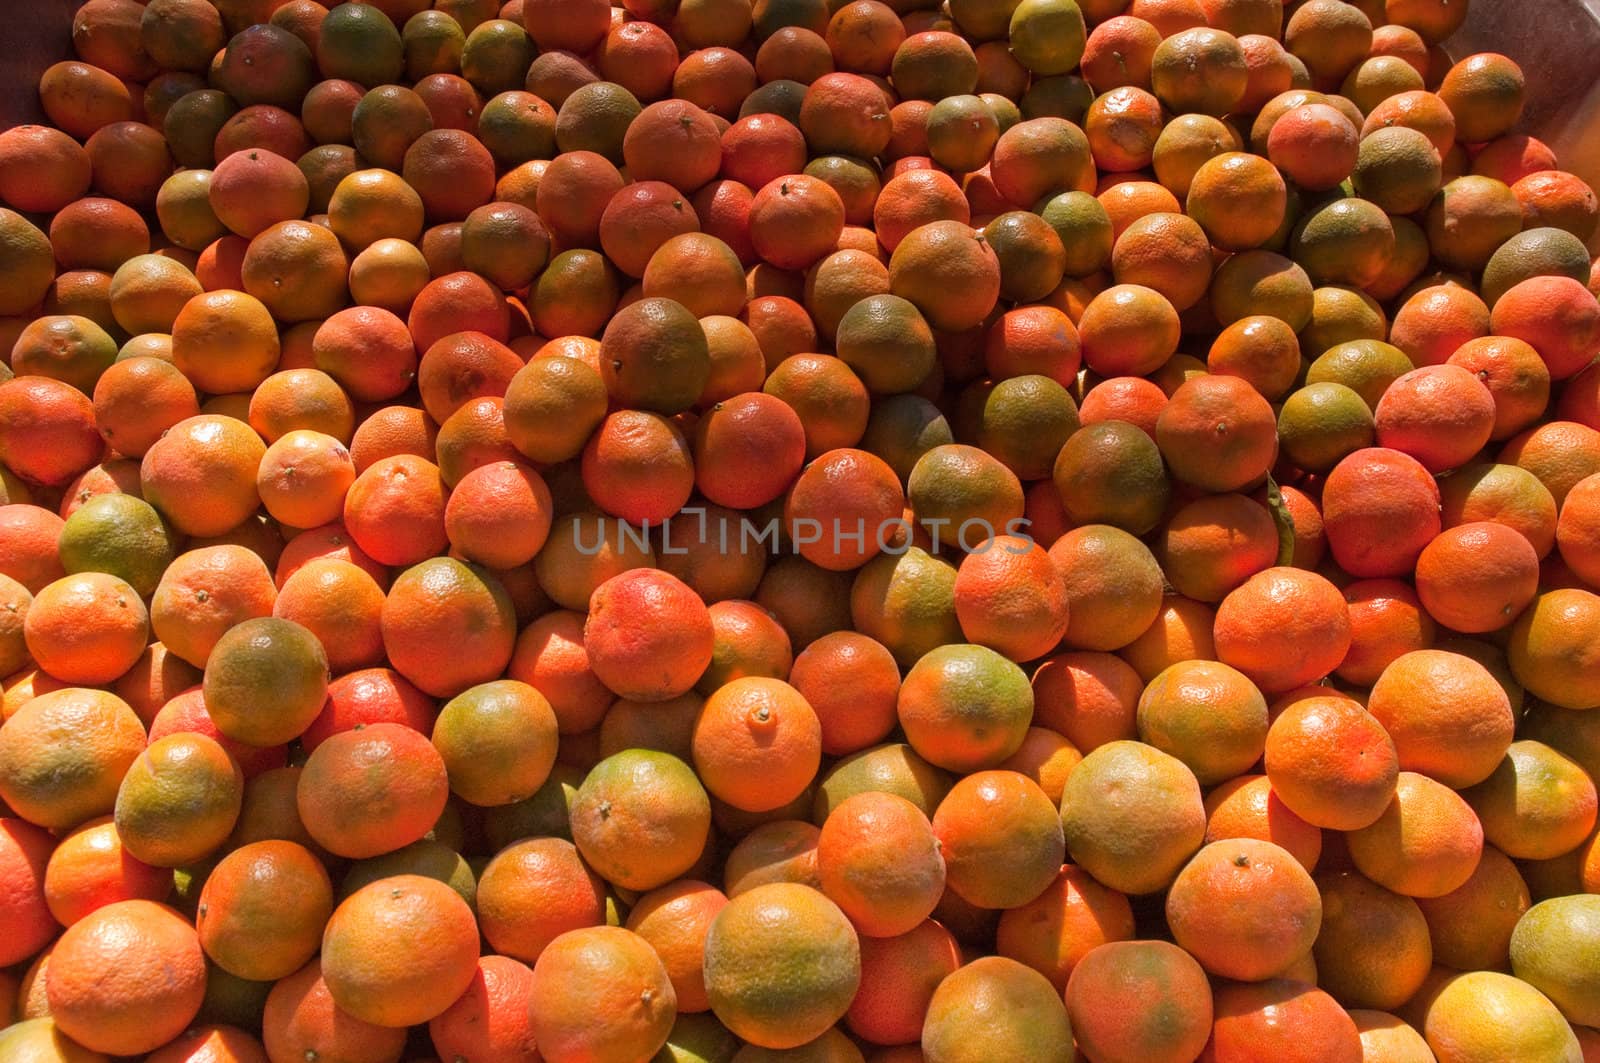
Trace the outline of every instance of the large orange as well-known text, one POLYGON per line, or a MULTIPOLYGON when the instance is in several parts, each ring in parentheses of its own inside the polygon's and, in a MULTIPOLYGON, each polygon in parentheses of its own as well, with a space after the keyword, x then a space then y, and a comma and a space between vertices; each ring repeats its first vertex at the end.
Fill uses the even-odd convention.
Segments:
POLYGON ((932 1063, 972 1063, 992 1059, 1028 1059, 1046 1063, 1067 1063, 1074 1058, 1071 1029, 1066 1007, 1054 987, 1037 972, 1005 957, 987 956, 972 961, 942 981, 930 1001, 921 1039, 924 1058, 932 1063))
POLYGON ((1047 890, 1059 870, 1064 851, 1060 817, 1051 801, 1034 781, 1016 771, 999 770, 974 773, 958 781, 940 803, 933 817, 933 830, 944 858, 950 889, 964 900, 980 908, 1013 908, 1034 900, 1047 890))
POLYGON ((1249 838, 1210 843, 1180 872, 1166 898, 1167 919, 1177 941, 1214 974, 1249 982, 1280 973, 1309 953, 1320 925, 1323 905, 1310 875, 1287 851, 1272 843, 1249 838))
POLYGON ((969 771, 994 767, 1014 753, 1024 740, 1033 709, 1033 694, 1020 667, 987 647, 957 644, 939 647, 921 657, 906 675, 899 694, 897 712, 911 746, 932 763, 951 771, 969 771))
POLYGON ((91 818, 112 812, 123 775, 145 749, 144 727, 128 705, 112 694, 84 688, 68 688, 37 695, 0 726, 0 797, 10 809, 30 822, 50 829, 70 829, 91 818))
POLYGON ((1065 1002, 1079 1049, 1106 1063, 1184 1063, 1199 1056, 1210 1036, 1213 1013, 1210 989, 1203 970, 1185 950, 1163 941, 1110 942, 1090 950, 1075 967, 1066 988, 1065 1002))
POLYGON ((391 852, 417 840, 435 826, 449 795, 444 763, 427 738, 401 723, 380 722, 335 734, 321 743, 306 763, 297 785, 296 801, 299 814, 312 838, 327 851, 354 858, 365 858, 391 852))
POLYGON ((99 572, 88 572, 60 579, 38 590, 27 610, 23 630, 28 652, 41 668, 63 682, 85 685, 107 684, 125 673, 142 654, 149 632, 148 614, 135 589, 121 579, 99 572))
POLYGON ((153 1051, 182 1033, 199 1012, 207 982, 203 952, 193 927, 173 910, 145 900, 127 900, 104 906, 69 928, 54 948, 46 975, 46 989, 51 1017, 67 1036, 91 1049, 115 1055, 135 1055, 153 1051))
POLYGON ((486 570, 448 558, 432 558, 405 571, 394 581, 380 615, 383 640, 392 666, 423 691, 436 697, 451 697, 472 686, 498 677, 512 658, 515 641, 515 613, 505 586, 486 570))
POLYGON ((195 733, 177 733, 155 740, 129 767, 120 784, 115 805, 115 821, 118 834, 130 854, 151 866, 177 867, 195 863, 219 848, 231 833, 241 810, 244 780, 239 766, 214 739, 195 733))
POLYGON ((229 738, 259 747, 283 744, 300 735, 320 713, 327 690, 328 659, 317 637, 301 625, 275 617, 251 619, 234 627, 219 639, 206 663, 204 684, 207 709, 221 732, 229 738))
POLYGON ((1221 662, 1191 661, 1171 665, 1149 682, 1139 700, 1136 719, 1140 739, 1183 762, 1206 787, 1230 779, 1248 770, 1262 756, 1268 731, 1268 708, 1260 691, 1243 673, 1221 662))
POLYGON ((710 695, 695 726, 691 745, 695 766, 709 790, 721 800, 748 812, 764 812, 781 807, 801 794, 814 777, 820 762, 821 726, 814 710, 800 693, 784 681, 754 676, 734 679, 710 695))
POLYGON ((535 963, 531 989, 530 1017, 541 1055, 549 1059, 648 1059, 665 1043, 672 1026, 677 1000, 665 966, 644 938, 620 927, 604 926, 571 931, 556 938, 535 963))
POLYGON ((514 1063, 529 1063, 538 1058, 529 1006, 533 990, 532 971, 525 965, 506 956, 485 956, 479 960, 477 975, 464 993, 446 1011, 429 1021, 429 1034, 435 1050, 442 1057, 505 1059, 514 1063))
POLYGON ((320 962, 330 995, 339 1007, 361 1020, 383 1026, 405 1026, 425 1022, 446 1010, 468 987, 476 975, 479 952, 477 926, 470 908, 449 885, 416 875, 401 875, 371 883, 352 894, 336 908, 323 934, 320 962))
POLYGON ((905 1051, 916 1051, 913 1044, 920 1036, 928 1005, 939 983, 961 966, 960 949, 950 932, 935 920, 926 920, 913 930, 893 938, 861 938, 862 984, 844 1019, 852 1032, 876 1044, 911 1045, 905 1051))
POLYGON ((1314 696, 1296 702, 1284 710, 1269 728, 1265 756, 1266 774, 1274 792, 1293 813, 1313 825, 1338 830, 1357 830, 1378 820, 1392 802, 1400 767, 1394 741, 1379 722, 1356 702, 1339 697, 1314 696))
POLYGON ((585 626, 585 642, 595 674, 615 693, 638 700, 667 700, 690 690, 711 661, 714 637, 709 615, 701 598, 675 577, 659 571, 636 569, 616 575, 594 589, 585 626))
POLYGON ((1368 706, 1394 740, 1402 768, 1427 774, 1449 786, 1464 787, 1485 779, 1495 768, 1512 740, 1513 716, 1504 690, 1480 663, 1464 656, 1440 650, 1420 650, 1403 655, 1387 667, 1373 686, 1368 706))
POLYGON ((583 862, 572 843, 559 838, 529 838, 502 849, 479 874, 476 902, 478 919, 488 943, 501 954, 532 964, 554 938, 570 930, 602 924, 606 912, 603 882, 583 862))
POLYGON ((206 546, 179 555, 163 574, 150 603, 152 633, 169 651, 194 667, 203 668, 215 645, 227 631, 247 619, 270 616, 277 596, 272 577, 261 557, 241 545, 206 546))
POLYGON ((261 504, 256 487, 256 474, 267 448, 246 422, 214 414, 202 414, 180 421, 146 451, 141 464, 142 495, 179 531, 192 536, 219 536, 244 522, 261 504))
POLYGON ((960 563, 954 588, 956 612, 965 635, 974 642, 988 646, 1019 662, 1035 659, 1051 651, 1069 629, 1069 597, 1050 555, 1036 543, 1013 535, 999 535, 982 543, 960 563))
POLYGON ((677 1008, 680 1014, 707 1011, 710 1006, 704 983, 703 963, 705 938, 715 917, 728 902, 728 898, 712 885, 686 878, 653 891, 640 898, 629 913, 626 927, 644 939, 661 958, 677 997, 677 1008))
MULTIPOLYGON (((65 837, 50 855, 42 879, 44 899, 56 921, 67 927, 102 906, 122 900, 141 899, 163 902, 172 890, 172 876, 167 869, 155 868, 131 856, 123 846, 114 823, 109 817, 90 821, 65 837)), ((20 942, 35 940, 26 921, 28 907, 36 898, 23 888, 18 895, 26 900, 13 909, 10 923, 20 942)), ((8 842, 14 857, 26 855, 30 838, 20 823, 10 829, 8 842)), ((26 874, 19 865, 12 873, 20 876, 26 874)))
POLYGON ((1352 870, 1329 870, 1316 876, 1323 903, 1323 924, 1313 951, 1319 985, 1347 1007, 1389 1009, 1398 1007, 1414 995, 1430 974, 1431 948, 1427 925, 1415 900, 1388 890, 1352 870))
POLYGON ((1364 1059, 1362 1044, 1354 1021, 1327 992, 1299 981, 1273 979, 1254 983, 1232 983, 1218 988, 1214 1000, 1214 1022, 1208 1050, 1216 1060, 1268 1058, 1284 1063, 1360 1063, 1364 1059))
MULTIPOLYGON (((26 960, 48 943, 56 931, 56 905, 51 903, 50 866, 55 862, 53 856, 54 840, 48 832, 20 819, 8 817, 0 820, 0 881, 4 882, 5 903, 0 908, 0 925, 7 934, 0 957, 11 957, 15 963, 26 960)), ((74 844, 60 860, 66 864, 80 844, 74 844)), ((63 915, 79 913, 62 910, 63 915)))
POLYGON ((322 931, 333 909, 333 891, 326 872, 314 855, 301 846, 289 841, 260 841, 229 852, 207 878, 199 899, 195 926, 207 955, 225 970, 240 977, 263 981, 288 977, 303 966, 320 948, 322 931), (263 929, 269 924, 274 928, 269 935, 263 929))
POLYGON ((263 1042, 271 1059, 302 1059, 308 1054, 373 1063, 398 1059, 405 1048, 406 1032, 403 1028, 386 1028, 358 1018, 337 1005, 323 976, 321 960, 313 960, 299 971, 275 984, 268 996, 262 1017, 263 1042))
POLYGON ((672 755, 634 748, 603 759, 590 770, 571 802, 572 838, 588 864, 617 887, 640 891, 656 888, 685 874, 699 859, 708 841, 711 813, 707 792, 686 764, 672 755))
POLYGON ((1074 861, 1107 886, 1129 893, 1151 893, 1168 886, 1205 838, 1205 812, 1195 776, 1180 761, 1146 744, 1124 740, 1107 743, 1088 755, 1068 779, 1061 806, 1068 853, 1074 861))
POLYGON ((717 916, 705 941, 705 982, 711 1006, 718 1019, 747 1042, 772 1049, 795 1048, 821 1035, 844 1016, 861 982, 860 945, 855 931, 839 908, 814 888, 791 883, 768 883, 737 895, 717 916))
POLYGON ((1309 871, 1314 870, 1322 850, 1323 842, 1321 830, 1306 821, 1289 808, 1273 789, 1270 779, 1264 775, 1242 775, 1213 789, 1206 797, 1205 805, 1208 816, 1206 839, 1207 843, 1230 838, 1252 838, 1273 843, 1283 848, 1309 871))
POLYGON ((1277 567, 1262 571, 1228 594, 1218 608, 1214 633, 1218 658, 1245 673, 1267 694, 1277 694, 1323 677, 1342 661, 1350 645, 1351 632, 1348 606, 1335 587, 1322 577, 1293 568, 1277 567))

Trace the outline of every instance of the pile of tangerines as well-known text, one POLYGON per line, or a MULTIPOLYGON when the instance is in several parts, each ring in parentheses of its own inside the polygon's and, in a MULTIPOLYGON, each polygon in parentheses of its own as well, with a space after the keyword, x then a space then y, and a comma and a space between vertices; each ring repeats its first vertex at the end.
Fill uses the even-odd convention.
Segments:
POLYGON ((1587 252, 1600 216, 1595 193, 1519 126, 1526 83, 1507 56, 1448 54, 1464 0, 547 0, 88 0, 38 90, 49 123, 0 132, 0 1059, 16 1063, 1006 1063, 1581 1063, 1600 1059, 1600 277, 1587 252))

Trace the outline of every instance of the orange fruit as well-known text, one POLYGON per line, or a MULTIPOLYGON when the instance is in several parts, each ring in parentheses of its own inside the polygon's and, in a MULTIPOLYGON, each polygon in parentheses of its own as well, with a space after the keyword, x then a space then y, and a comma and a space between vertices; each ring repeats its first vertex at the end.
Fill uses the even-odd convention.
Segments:
POLYGON ((1267 150, 1272 163, 1299 186, 1312 190, 1330 189, 1350 175, 1359 163, 1359 136, 1354 124, 1339 110, 1325 103, 1307 103, 1284 113, 1272 123, 1267 140, 1267 150))
POLYGON ((1410 998, 1428 977, 1431 951, 1426 924, 1414 899, 1388 891, 1354 871, 1327 871, 1316 878, 1323 897, 1323 923, 1313 955, 1317 964, 1319 984, 1348 1007, 1395 1008, 1410 998), (1369 942, 1384 941, 1383 949, 1373 949, 1369 942))
POLYGON ((429 1021, 429 1034, 435 1050, 442 1056, 472 1056, 481 1054, 510 1059, 532 1059, 536 1051, 534 1030, 528 1012, 533 990, 532 972, 527 966, 505 956, 486 956, 479 959, 477 975, 464 993, 448 1009, 429 1021))
POLYGON ((1072 1035, 1066 1008, 1057 990, 1039 973, 1005 957, 987 956, 970 962, 941 982, 931 999, 921 1039, 925 1059, 953 1063, 1002 1058, 1031 1058, 1059 1063, 1073 1058, 1072 1035))
MULTIPOLYGON (((123 846, 113 821, 108 817, 90 821, 66 836, 49 855, 41 876, 42 897, 55 921, 67 927, 99 908, 117 901, 139 899, 163 902, 173 888, 169 870, 151 866, 131 856, 123 846)), ((13 930, 24 945, 38 936, 28 922, 29 910, 39 895, 24 892, 27 903, 17 905, 10 916, 13 930)), ((22 826, 13 824, 8 841, 13 859, 22 859, 28 854, 30 837, 22 826)), ((17 874, 33 874, 18 868, 17 874)))
MULTIPOLYGON (((7 900, 0 912, 0 920, 7 932, 7 942, 0 955, 14 957, 14 963, 26 960, 47 945, 56 932, 56 909, 61 906, 63 915, 74 915, 74 920, 58 920, 67 926, 90 911, 68 911, 59 873, 52 889, 51 866, 57 865, 54 840, 48 832, 20 819, 7 817, 0 821, 0 872, 6 884, 7 900)), ((60 866, 65 868, 84 845, 70 834, 61 844, 60 866)), ((124 899, 107 890, 108 898, 124 899)), ((79 864, 90 862, 80 858, 79 864)))
POLYGON ((1417 593, 1430 614, 1450 628, 1467 633, 1493 632, 1507 625, 1534 597, 1538 588, 1538 557, 1525 537, 1500 523, 1481 521, 1457 525, 1441 533, 1423 551, 1417 562, 1416 577, 1417 593))
POLYGON ((252 150, 236 152, 219 161, 214 171, 210 187, 210 203, 219 221, 240 237, 253 238, 276 223, 304 217, 309 201, 309 188, 306 177, 293 162, 269 151, 252 150))
POLYGON ((546 698, 531 686, 512 680, 501 680, 468 689, 443 705, 434 724, 431 738, 449 774, 452 792, 472 804, 482 806, 510 804, 530 796, 544 783, 556 756, 557 722, 546 698))
POLYGON ((1437 1058, 1502 1058, 1543 1054, 1553 1058, 1580 1060, 1583 1054, 1574 1032, 1548 997, 1522 980, 1498 972, 1480 971, 1452 976, 1430 996, 1422 1029, 1437 1058), (1490 1013, 1516 1017, 1505 1024, 1483 1022, 1490 1013))
POLYGON ((551 941, 570 930, 602 924, 605 916, 605 897, 601 880, 584 864, 572 842, 557 838, 530 838, 511 844, 495 855, 478 877, 475 909, 486 939, 496 951, 527 963, 535 962, 551 941))
POLYGON ((816 853, 822 891, 849 916, 860 934, 886 939, 913 931, 932 913, 945 886, 945 857, 928 818, 906 799, 887 793, 865 793, 852 796, 834 808, 823 823, 816 853))
POLYGON ((1322 906, 1310 874, 1283 849, 1270 842, 1247 838, 1208 843, 1179 874, 1167 896, 1166 914, 1176 940, 1214 974, 1250 982, 1284 970, 1309 953, 1317 934, 1322 906))
POLYGON ((142 653, 149 633, 149 616, 135 589, 122 580, 103 573, 89 572, 56 580, 38 591, 27 611, 23 627, 28 653, 41 668, 64 682, 86 685, 109 683, 127 671, 142 653))
POLYGON ((1346 572, 1359 577, 1404 576, 1414 569, 1417 557, 1440 531, 1439 488, 1424 466, 1414 458, 1387 448, 1367 448, 1348 455, 1329 473, 1323 489, 1323 513, 1329 546, 1335 559, 1346 572))
POLYGON ((0 384, 0 461, 21 481, 47 486, 65 485, 95 463, 106 446, 94 428, 94 408, 83 393, 65 383, 41 376, 27 376, 0 384))
POLYGON ((898 698, 897 715, 911 745, 932 763, 949 770, 968 771, 995 766, 1015 752, 1023 740, 1032 712, 1033 695, 1022 669, 990 648, 974 645, 947 645, 933 650, 921 657, 905 676, 898 698))
POLYGON ((1374 412, 1378 444, 1416 457, 1430 472, 1439 473, 1468 463, 1487 442, 1493 432, 1496 412, 1493 396, 1475 375, 1455 364, 1422 367, 1399 377, 1385 391, 1374 412))
POLYGON ((323 645, 331 673, 342 674, 382 663, 383 654, 380 618, 384 597, 383 589, 371 575, 354 564, 335 558, 322 558, 307 563, 285 582, 274 605, 274 615, 307 628, 323 645))
POLYGON ((960 967, 960 950, 951 934, 938 922, 928 919, 908 933, 892 938, 862 938, 861 943, 862 985, 844 1019, 854 1033, 874 1043, 908 1045, 919 1038, 928 1004, 940 981, 960 967))
POLYGON ((1208 816, 1206 839, 1208 843, 1231 838, 1252 838, 1279 845, 1309 871, 1315 869, 1322 847, 1321 831, 1290 810, 1274 790, 1266 775, 1241 775, 1213 789, 1206 797, 1205 805, 1208 816))
POLYGON ((1125 896, 1098 883, 1080 868, 1065 864, 1045 891, 1033 900, 1002 912, 996 934, 996 949, 1000 955, 1019 961, 1045 975, 1053 984, 1064 989, 1074 968, 1093 950, 1110 941, 1128 940, 1134 936, 1133 913, 1125 896))
POLYGON ((641 936, 618 927, 597 927, 571 931, 555 939, 536 962, 532 980, 530 1018, 541 1054, 549 1059, 576 1058, 589 1054, 619 1058, 647 1058, 665 1043, 674 1017, 676 994, 661 960, 641 936), (603 985, 603 994, 598 1000, 591 988, 603 985))
POLYGON ((660 525, 679 512, 693 491, 694 473, 688 442, 676 426, 659 414, 634 410, 619 410, 604 419, 584 448, 580 469, 589 496, 600 509, 620 520, 639 526, 660 525))
POLYGON ((622 308, 607 324, 601 342, 600 362, 607 389, 616 401, 667 415, 678 413, 692 405, 703 390, 710 371, 709 350, 704 332, 692 314, 678 302, 657 297, 642 299, 622 308))
POLYGON ((297 787, 297 807, 310 835, 326 850, 356 859, 392 852, 420 838, 435 826, 449 793, 443 761, 426 738, 403 724, 380 722, 328 736, 307 761, 297 787), (378 764, 376 773, 367 769, 378 764))
POLYGON ((406 1035, 404 1029, 383 1027, 360 1019, 346 1011, 335 1002, 318 960, 314 960, 299 971, 275 984, 267 998, 263 1016, 263 1042, 270 1056, 302 1058, 308 1052, 362 1060, 397 1058, 403 1052, 406 1035))
POLYGON ((1482 821, 1484 838, 1508 855, 1529 860, 1551 859, 1573 851, 1591 832, 1595 817, 1594 787, 1586 772, 1572 759, 1540 742, 1524 739, 1511 744, 1504 759, 1487 778, 1463 794, 1482 821))
POLYGON ((205 666, 205 694, 208 711, 227 737, 258 746, 270 746, 287 742, 301 734, 321 710, 327 690, 328 660, 321 643, 307 628, 274 616, 246 620, 224 634, 215 644, 205 666))
POLYGON ((673 576, 639 569, 617 575, 594 589, 585 630, 585 641, 596 675, 618 694, 638 700, 665 700, 689 691, 712 659, 713 629, 701 598, 673 576))
POLYGON ((684 875, 699 860, 707 841, 710 822, 710 804, 704 787, 685 763, 665 753, 634 749, 603 759, 589 771, 571 804, 572 836, 586 862, 615 886, 638 891, 653 889, 684 875))
POLYGON ((1505 692, 1482 665, 1470 658, 1440 650, 1420 650, 1403 655, 1388 666, 1374 684, 1368 708, 1393 738, 1402 768, 1424 773, 1448 785, 1462 787, 1481 781, 1493 771, 1511 742, 1513 719, 1505 692))
POLYGON ((1172 665, 1149 682, 1139 700, 1136 719, 1141 740, 1183 762, 1203 785, 1212 785, 1243 773, 1262 756, 1267 733, 1267 705, 1260 692, 1242 673, 1219 662, 1191 661, 1172 665))
POLYGON ((205 547, 179 555, 163 575, 150 603, 151 630, 167 649, 191 665, 203 668, 214 647, 227 631, 244 620, 271 615, 276 596, 272 578, 261 558, 246 548, 233 545, 205 547))
POLYGON ((1470 877, 1457 889, 1438 897, 1417 899, 1428 925, 1435 961, 1460 970, 1493 969, 1508 962, 1510 942, 1517 922, 1530 905, 1529 890, 1515 864, 1497 848, 1487 845, 1470 877))
POLYGON ((696 486, 711 502, 740 509, 763 505, 779 496, 799 471, 805 456, 804 428, 792 407, 774 396, 758 392, 746 392, 714 404, 697 423, 694 440, 696 486))
POLYGON ((1052 657, 1039 666, 1033 677, 1036 722, 1060 733, 1077 748, 1086 753, 1108 742, 1136 737, 1135 711, 1144 684, 1138 674, 1119 658, 1106 653, 1074 651, 1052 657))
POLYGON ((1013 908, 1034 900, 1047 889, 1060 868, 1063 852, 1060 816, 1037 783, 1016 771, 998 770, 975 773, 959 780, 939 804, 931 823, 944 858, 950 890, 979 908, 1013 908))
POLYGON ((1067 986, 1065 1000, 1078 1048, 1110 1063, 1132 1063, 1136 1060, 1163 1063, 1191 1059, 1204 1049, 1211 1030, 1212 1010, 1209 987, 1202 969, 1185 951, 1166 942, 1109 942, 1090 951, 1075 968, 1067 986))
POLYGON ((360 1020, 384 1026, 404 1026, 424 1022, 445 1011, 470 986, 478 970, 478 932, 470 907, 448 885, 421 876, 405 874, 377 881, 352 893, 335 909, 324 932, 320 962, 330 996, 337 1006, 360 1020))
POLYGON ((241 524, 260 505, 254 478, 267 448, 246 423, 227 416, 202 414, 181 420, 147 450, 141 463, 141 483, 144 497, 179 531, 192 536, 217 536, 241 524))
POLYGON ((184 1032, 199 1010, 206 987, 204 956, 194 930, 173 910, 145 900, 127 900, 105 906, 71 926, 53 949, 45 981, 51 1016, 61 1031, 87 1048, 119 1056, 151 1052, 184 1032))
POLYGON ((1348 682, 1367 685, 1374 681, 1392 661, 1408 651, 1432 647, 1436 628, 1410 585, 1400 581, 1381 579, 1356 581, 1345 588, 1344 595, 1350 610, 1352 633, 1351 649, 1336 670, 1337 675, 1348 682))
POLYGON ((705 945, 705 982, 712 1009, 720 1021, 745 1041, 767 1048, 794 1048, 818 1037, 844 1016, 861 981, 860 947, 856 933, 837 906, 814 888, 790 883, 773 883, 757 886, 732 898, 712 923, 705 945))
POLYGON ((990 538, 961 561, 954 588, 956 613, 964 634, 971 641, 989 647, 1016 661, 1032 660, 1048 653, 1068 630, 1068 595, 1049 555, 1035 543, 1009 534, 990 538))
POLYGON ((252 239, 240 267, 244 289, 268 308, 275 318, 290 323, 323 319, 335 313, 348 303, 348 260, 336 236, 329 229, 303 221, 284 221, 272 226, 252 239))
POLYGON ((67 829, 112 811, 122 777, 144 749, 144 728, 127 704, 112 694, 83 688, 67 688, 39 694, 10 716, 0 732, 0 796, 9 808, 28 821, 51 829, 67 829))
POLYGON ((1268 694, 1276 694, 1319 679, 1342 661, 1351 641, 1348 607, 1336 589, 1322 577, 1293 568, 1277 567, 1259 572, 1226 596, 1218 608, 1214 634, 1219 659, 1239 669, 1268 694))
POLYGON ((320 946, 322 931, 333 909, 332 886, 320 862, 303 847, 288 841, 260 841, 237 849, 225 856, 208 877, 200 895, 195 924, 201 944, 212 961, 236 976, 264 981, 288 977, 313 957, 320 946), (270 941, 260 941, 263 922, 271 922, 275 928, 270 941))
POLYGON ((919 227, 907 235, 896 248, 889 262, 891 292, 912 302, 936 329, 959 331, 979 325, 995 306, 1000 286, 1000 265, 993 251, 975 230, 957 221, 934 221, 919 227), (951 293, 960 293, 960 299, 950 299, 951 293))
POLYGON ((1449 356, 1448 363, 1458 365, 1479 378, 1489 390, 1496 410, 1490 439, 1504 439, 1516 434, 1539 419, 1549 404, 1549 372, 1536 350, 1525 342, 1509 337, 1483 337, 1466 341, 1449 356))
POLYGON ((1067 848, 1072 860, 1108 886, 1130 893, 1153 892, 1169 884, 1189 857, 1200 847, 1205 829, 1205 815, 1195 776, 1178 760, 1140 742, 1112 741, 1090 753, 1068 779, 1062 805, 1067 848), (1136 802, 1131 795, 1136 791, 1142 796, 1136 802))
POLYGON ((115 808, 116 830, 133 857, 154 866, 173 867, 194 863, 217 849, 233 830, 242 802, 243 776, 237 764, 217 742, 201 734, 181 733, 154 740, 146 751, 131 764, 119 788, 115 808))
POLYGON ((1364 1059, 1362 1043, 1354 1021, 1327 992, 1302 982, 1280 978, 1251 983, 1234 983, 1219 987, 1214 996, 1214 1019, 1208 1051, 1220 1059, 1264 1054, 1287 1063, 1359 1063, 1364 1059))
POLYGON ((565 357, 536 357, 514 375, 505 390, 504 418, 506 435, 518 450, 536 461, 557 461, 576 456, 606 413, 606 385, 598 371, 578 359, 565 357))
POLYGON ((248 1033, 235 1027, 223 1025, 202 1025, 191 1029, 148 1057, 156 1063, 193 1063, 216 1060, 220 1063, 254 1063, 267 1057, 259 1040, 248 1033))
POLYGON ((736 679, 716 690, 707 701, 693 732, 692 749, 695 766, 708 790, 719 799, 745 811, 762 812, 781 807, 800 795, 816 774, 821 748, 821 727, 814 710, 794 688, 779 680, 752 676, 736 679))
POLYGON ((1264 767, 1273 792, 1293 814, 1315 826, 1338 830, 1357 830, 1374 822, 1385 812, 1393 798, 1400 765, 1394 742, 1380 722, 1357 703, 1340 697, 1312 696, 1285 707, 1268 730, 1264 767))
POLYGON ((629 913, 627 928, 642 937, 661 958, 673 987, 679 1014, 708 1011, 709 1003, 704 986, 703 965, 704 942, 711 923, 727 902, 727 897, 713 886, 693 880, 681 880, 642 896, 629 913))
POLYGON ((816 844, 821 831, 810 823, 796 820, 776 820, 754 828, 729 852, 725 867, 724 882, 730 899, 757 886, 773 882, 792 882, 820 889, 820 883, 816 865, 816 844))
POLYGON ((1163 561, 1162 570, 1178 592, 1197 601, 1217 602, 1255 573, 1272 566, 1278 555, 1277 532, 1270 511, 1239 494, 1225 494, 1201 497, 1177 510, 1162 530, 1159 544, 1163 561))
POLYGON ((1384 887, 1414 897, 1440 897, 1464 885, 1477 867, 1482 850, 1483 830, 1470 806, 1447 787, 1415 772, 1402 771, 1398 779, 1395 798, 1377 821, 1348 835, 1351 855, 1358 869, 1384 887))

